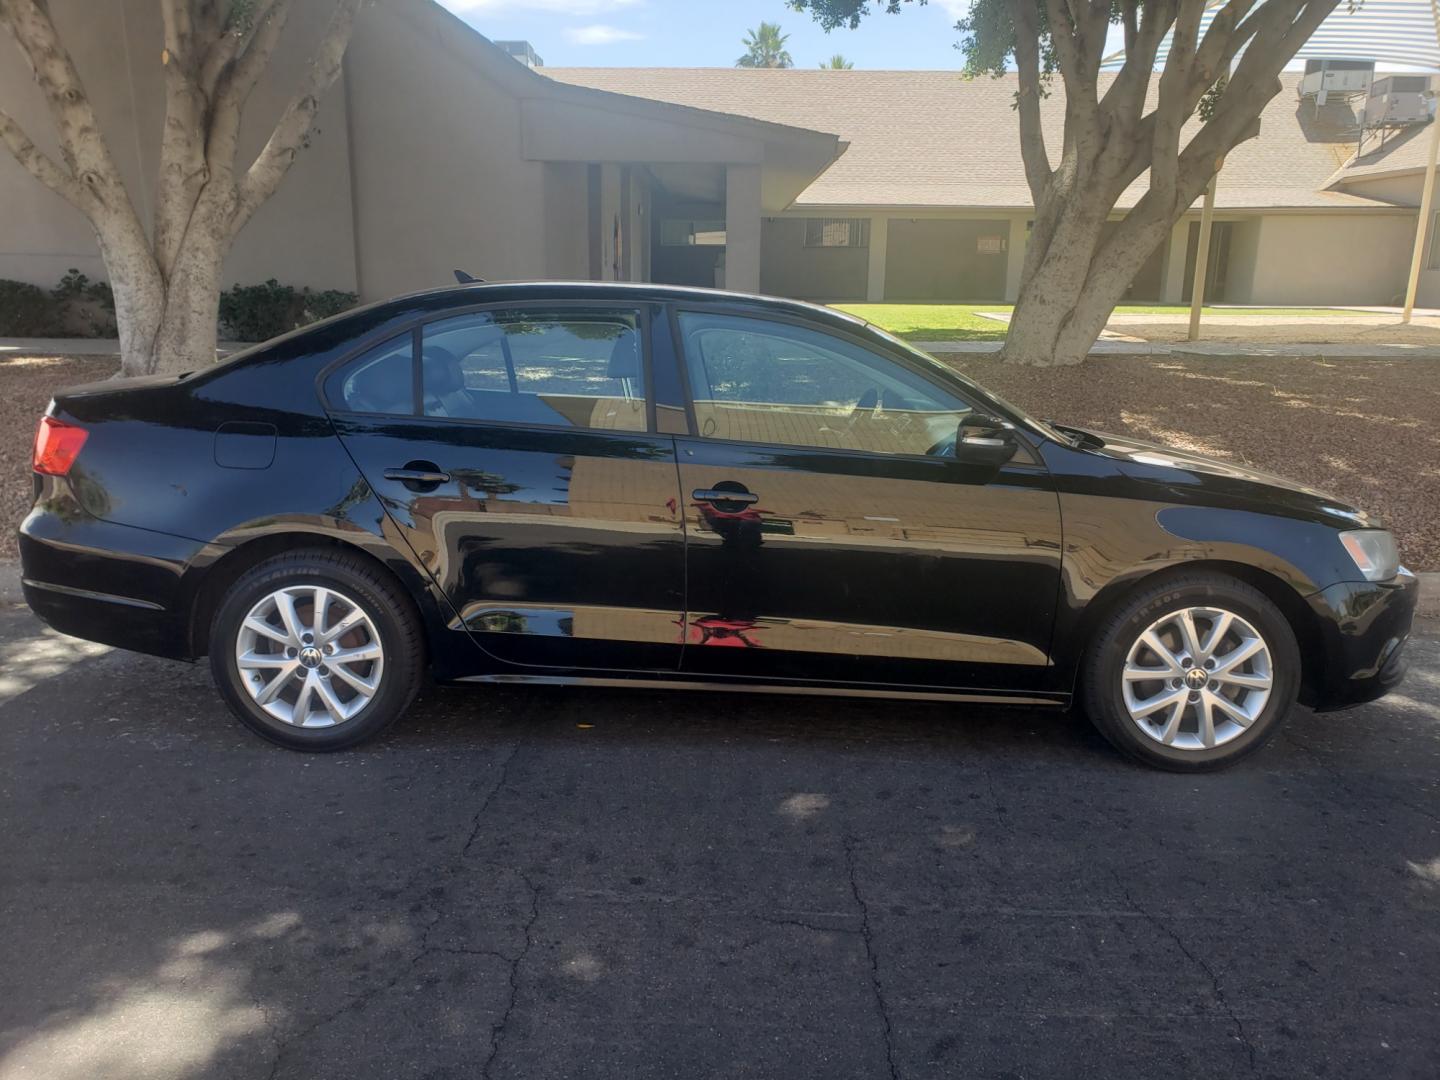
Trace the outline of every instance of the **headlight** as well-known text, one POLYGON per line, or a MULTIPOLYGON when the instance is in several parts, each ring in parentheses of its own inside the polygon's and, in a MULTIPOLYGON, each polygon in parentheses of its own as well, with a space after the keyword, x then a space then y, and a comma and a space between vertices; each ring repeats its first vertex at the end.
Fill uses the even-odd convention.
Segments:
POLYGON ((1390 579, 1398 573, 1399 567, 1398 552, 1392 534, 1384 530, 1371 529, 1341 532, 1339 536, 1344 547, 1366 579, 1370 581, 1381 581, 1390 579))

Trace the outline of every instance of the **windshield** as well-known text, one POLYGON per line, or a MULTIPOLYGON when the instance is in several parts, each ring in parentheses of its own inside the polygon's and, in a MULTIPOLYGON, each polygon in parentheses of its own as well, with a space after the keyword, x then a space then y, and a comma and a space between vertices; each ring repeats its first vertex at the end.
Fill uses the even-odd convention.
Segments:
POLYGON ((998 406, 1009 418, 1021 424, 1042 437, 1069 445, 1076 445, 1076 438, 1029 414, 986 387, 981 386, 965 375, 901 338, 872 323, 866 322, 867 330, 893 346, 902 350, 910 357, 930 370, 952 380, 958 380, 977 397, 998 406))

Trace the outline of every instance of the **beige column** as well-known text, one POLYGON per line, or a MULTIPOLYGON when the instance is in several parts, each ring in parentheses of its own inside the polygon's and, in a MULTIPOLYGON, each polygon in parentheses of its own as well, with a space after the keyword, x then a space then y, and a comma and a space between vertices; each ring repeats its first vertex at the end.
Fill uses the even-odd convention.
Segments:
MULTIPOLYGON (((1440 155, 1440 115, 1431 121, 1432 129, 1420 206, 1402 317, 1403 322, 1410 322, 1415 303, 1426 244, 1432 216, 1432 205, 1437 167, 1437 159, 1440 155)), ((1436 11, 1437 31, 1440 31, 1440 11, 1436 11)))
POLYGON ((621 172, 619 164, 605 163, 601 167, 600 204, 600 245, 601 257, 600 280, 606 281, 617 280, 617 268, 620 257, 620 248, 617 244, 616 224, 622 212, 621 197, 621 172))
POLYGON ((1007 268, 1004 298, 1007 303, 1014 303, 1019 297, 1030 215, 1021 215, 1010 219, 1009 235, 1007 247, 1007 268))
POLYGON ((885 296, 886 265, 888 241, 888 218, 883 216, 871 216, 870 223, 869 250, 868 254, 866 299, 870 302, 882 302, 885 296))
POLYGON ((1197 244, 1189 319, 1188 340, 1194 341, 1199 339, 1201 318, 1207 277, 1209 248, 1212 234, 1213 217, 1219 167, 1217 163, 1217 173, 1211 177, 1205 193, 1197 244))
POLYGON ((1183 217, 1172 230, 1164 273, 1161 302, 1168 305, 1177 305, 1182 304, 1190 221, 1183 217))
POLYGON ((761 228, 761 175, 759 165, 729 165, 726 171, 726 218, 725 285, 728 290, 757 293, 760 286, 761 228))

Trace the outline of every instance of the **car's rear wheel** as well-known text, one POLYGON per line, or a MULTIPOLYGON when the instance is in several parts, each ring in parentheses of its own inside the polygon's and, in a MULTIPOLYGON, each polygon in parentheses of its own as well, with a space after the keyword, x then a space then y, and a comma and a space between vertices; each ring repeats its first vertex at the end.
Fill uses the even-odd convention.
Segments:
POLYGON ((1099 628, 1082 675, 1085 710, 1101 733, 1119 749, 1151 765, 1177 771, 1203 771, 1227 766, 1258 749, 1274 734, 1294 704, 1299 685, 1299 655, 1294 633, 1281 612, 1265 595, 1248 584, 1223 575, 1198 573, 1172 577, 1127 599, 1099 628))
POLYGON ((380 733, 405 712, 419 688, 423 659, 420 628, 412 606, 384 572, 348 552, 308 550, 270 558, 247 571, 228 589, 217 608, 210 631, 210 663, 216 682, 237 718, 262 737, 296 750, 327 751, 350 747, 380 733))

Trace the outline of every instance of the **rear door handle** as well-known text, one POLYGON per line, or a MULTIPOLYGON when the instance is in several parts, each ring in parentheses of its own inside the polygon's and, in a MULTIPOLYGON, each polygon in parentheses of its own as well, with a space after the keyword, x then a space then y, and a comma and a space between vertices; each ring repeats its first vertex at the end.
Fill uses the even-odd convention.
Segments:
POLYGON ((439 485, 448 482, 451 478, 449 473, 443 471, 435 470, 408 468, 392 468, 384 470, 385 479, 407 483, 439 485))
POLYGON ((759 501, 759 495, 746 491, 737 491, 710 489, 697 489, 692 492, 692 498, 697 501, 706 502, 725 502, 745 504, 753 504, 759 501))

